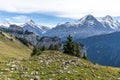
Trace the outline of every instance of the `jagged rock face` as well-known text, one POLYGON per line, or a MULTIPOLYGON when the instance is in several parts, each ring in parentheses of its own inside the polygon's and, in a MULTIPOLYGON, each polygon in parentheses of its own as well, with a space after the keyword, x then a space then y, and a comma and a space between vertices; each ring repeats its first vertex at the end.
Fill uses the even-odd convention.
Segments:
POLYGON ((7 32, 18 38, 24 38, 25 39, 33 45, 35 46, 36 45, 38 41, 37 42, 37 37, 33 32, 25 31, 24 31, 22 27, 15 25, 10 25, 10 26, 7 31, 9 31, 7 32))
POLYGON ((33 46, 37 45, 38 42, 37 37, 38 39, 37 35, 39 35, 40 36, 48 30, 50 29, 44 26, 42 26, 35 24, 36 23, 32 20, 30 20, 30 21, 21 26, 14 25, 10 25, 8 29, 5 29, 5 30, 16 37, 20 38, 24 38, 25 39, 33 45, 35 45, 33 46))
POLYGON ((22 27, 15 25, 10 25, 8 29, 6 29, 6 31, 14 36, 19 38, 22 37, 23 37, 24 31, 22 27))
POLYGON ((24 34, 22 38, 24 38, 25 39, 33 45, 35 45, 33 46, 37 45, 38 41, 37 40, 37 36, 34 34, 24 34))
POLYGON ((43 46, 44 44, 47 48, 51 45, 49 44, 56 44, 61 45, 61 42, 60 38, 56 37, 42 37, 38 42, 37 46, 43 46))
POLYGON ((69 35, 69 34, 73 36, 75 38, 84 38, 96 35, 105 34, 111 33, 112 32, 119 31, 120 29, 120 24, 116 19, 115 21, 112 17, 108 16, 98 19, 91 15, 88 15, 84 17, 77 21, 71 22, 67 22, 64 24, 60 24, 58 25, 54 28, 50 30, 46 33, 46 35, 51 36, 60 36, 58 37, 63 38, 69 35))
MULTIPOLYGON (((24 30, 24 28, 16 25, 9 25, 11 26, 7 29, 4 30, 6 31, 14 36, 18 38, 23 38, 27 40, 29 42, 34 46, 38 45, 36 46, 42 46, 43 44, 48 47, 50 44, 58 44, 60 40, 58 40, 60 39, 56 37, 52 38, 48 37, 43 37, 45 38, 39 39, 41 38, 37 36, 34 32, 33 30, 32 32, 30 28, 30 30, 28 29, 29 30, 24 30)), ((35 26, 33 21, 30 21, 28 24, 32 26, 33 28, 33 26, 38 28, 39 27, 35 26)), ((43 27, 41 27, 45 30, 47 28, 43 27)), ((40 30, 39 33, 41 33, 40 30)))
POLYGON ((50 38, 52 37, 43 37, 41 38, 37 36, 34 32, 30 32, 29 30, 24 31, 23 29, 24 28, 19 26, 13 25, 11 25, 8 29, 8 33, 9 33, 18 38, 23 38, 27 40, 29 42, 34 46, 41 46, 46 45, 44 46, 49 47, 50 44, 56 44, 60 45, 60 41, 61 43, 60 38, 56 37, 54 37, 50 38))
POLYGON ((30 45, 31 44, 34 46, 38 43, 37 38, 38 37, 34 34, 21 34, 17 33, 13 33, 11 34, 18 38, 23 38, 27 40, 29 43, 30 41, 30 45))
POLYGON ((18 26, 13 24, 14 25, 10 25, 8 29, 9 30, 15 32, 23 32, 24 31, 22 27, 18 26))

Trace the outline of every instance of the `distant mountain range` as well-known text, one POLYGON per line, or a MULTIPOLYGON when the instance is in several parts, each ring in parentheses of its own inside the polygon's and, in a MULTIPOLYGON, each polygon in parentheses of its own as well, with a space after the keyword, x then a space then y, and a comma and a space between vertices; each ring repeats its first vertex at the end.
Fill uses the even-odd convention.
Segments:
POLYGON ((35 46, 39 46, 40 47, 44 45, 48 48, 50 44, 56 44, 60 45, 61 43, 61 39, 57 37, 51 37, 43 36, 42 38, 42 36, 35 33, 35 31, 38 31, 40 34, 40 28, 42 33, 42 29, 44 32, 46 28, 44 28, 44 26, 39 27, 38 29, 37 25, 36 27, 34 22, 33 24, 33 21, 28 22, 30 23, 26 23, 23 27, 17 26, 19 25, 12 24, 7 28, 1 28, 1 30, 10 34, 18 39, 22 40, 20 39, 27 41, 27 43, 32 45, 35 46))
MULTIPOLYGON (((27 31, 33 32, 37 35, 41 36, 49 30, 50 30, 50 28, 46 26, 36 24, 33 20, 31 20, 22 25, 17 25, 21 27, 22 27, 24 31, 29 30, 27 31)), ((12 25, 16 25, 18 24, 5 23, 0 23, 0 27, 3 28, 8 28, 12 25)), ((19 28, 19 27, 18 26, 18 28, 19 28)))
POLYGON ((116 20, 115 20, 110 16, 108 15, 102 18, 95 18, 95 17, 91 15, 88 15, 84 17, 79 20, 72 22, 67 22, 64 24, 60 24, 56 26, 56 27, 52 29, 47 32, 46 31, 46 35, 51 36, 60 36, 58 37, 63 38, 70 34, 71 35, 75 38, 84 38, 96 35, 105 34, 111 33, 112 32, 119 31, 120 29, 120 23, 116 20))
MULTIPOLYGON (((100 18, 95 18, 94 16, 90 15, 86 15, 86 16, 80 19, 73 22, 67 22, 64 24, 59 24, 55 27, 51 29, 49 27, 41 25, 36 24, 33 20, 31 20, 20 26, 23 27, 24 30, 27 30, 33 32, 37 35, 42 36, 50 36, 52 37, 57 36, 61 38, 65 38, 66 36, 71 35, 76 39, 81 38, 85 38, 96 35, 105 34, 111 33, 116 31, 120 31, 120 22, 116 20, 115 20, 110 16, 108 15, 104 17, 100 18)), ((6 28, 10 25, 12 24, 9 23, 5 23, 7 24, 1 24, 1 27, 5 27, 6 28)))

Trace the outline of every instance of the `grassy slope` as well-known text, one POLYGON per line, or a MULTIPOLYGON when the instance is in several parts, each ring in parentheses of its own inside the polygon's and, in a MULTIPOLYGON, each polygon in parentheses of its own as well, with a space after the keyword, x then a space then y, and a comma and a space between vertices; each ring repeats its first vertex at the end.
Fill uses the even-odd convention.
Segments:
POLYGON ((31 53, 31 49, 30 49, 24 45, 14 38, 12 37, 8 34, 0 31, 0 61, 5 61, 10 59, 8 58, 15 58, 20 59, 29 57, 30 53, 31 53))
POLYGON ((14 60, 11 65, 7 66, 5 65, 9 63, 1 63, 0 70, 4 73, 0 74, 0 79, 3 80, 9 77, 10 79, 11 80, 29 80, 35 78, 35 76, 39 76, 40 80, 118 80, 116 79, 120 77, 120 69, 116 68, 106 67, 95 64, 95 65, 88 61, 83 59, 71 56, 55 51, 45 51, 39 56, 35 56, 27 60, 23 60, 19 62, 18 60, 17 64, 14 60), (8 69, 13 65, 17 65, 18 69, 10 71, 5 70, 8 69), (63 62, 70 62, 72 60, 76 60, 76 62, 70 63, 65 66, 61 66, 65 63, 63 62), (27 67, 27 69, 20 68, 23 67, 27 67), (27 77, 23 76, 26 75, 27 75, 27 77), (34 73, 36 74, 33 74, 34 73))

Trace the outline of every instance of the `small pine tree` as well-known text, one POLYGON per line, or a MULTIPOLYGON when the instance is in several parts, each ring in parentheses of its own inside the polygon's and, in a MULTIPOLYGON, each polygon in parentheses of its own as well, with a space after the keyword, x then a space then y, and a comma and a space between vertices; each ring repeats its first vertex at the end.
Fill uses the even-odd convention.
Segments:
POLYGON ((65 43, 64 47, 63 51, 64 49, 64 53, 71 54, 71 55, 74 54, 74 49, 73 38, 69 35, 67 38, 66 45, 65 43))
POLYGON ((40 49, 38 47, 34 47, 33 52, 32 50, 31 56, 38 55, 42 54, 41 53, 40 49))
POLYGON ((48 49, 49 50, 54 50, 54 45, 52 44, 51 43, 48 49))
POLYGON ((78 57, 81 57, 81 53, 80 50, 81 48, 79 43, 75 42, 74 43, 74 55, 78 57))
POLYGON ((55 44, 54 46, 54 50, 59 51, 59 48, 58 44, 55 44))
POLYGON ((82 58, 84 59, 88 59, 87 55, 88 54, 84 53, 82 58))
POLYGON ((45 51, 46 49, 45 45, 44 44, 41 48, 41 51, 45 51))

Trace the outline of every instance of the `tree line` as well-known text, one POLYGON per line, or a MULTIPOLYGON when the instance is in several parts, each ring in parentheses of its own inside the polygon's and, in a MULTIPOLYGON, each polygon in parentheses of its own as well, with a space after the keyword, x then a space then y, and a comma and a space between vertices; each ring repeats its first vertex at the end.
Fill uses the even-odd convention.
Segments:
MULTIPOLYGON (((73 39, 71 35, 70 34, 67 38, 67 39, 63 46, 62 52, 66 54, 72 55, 78 57, 86 59, 88 59, 87 56, 87 54, 86 53, 82 53, 81 51, 82 49, 82 45, 81 47, 80 43, 73 41, 73 39)), ((44 45, 40 47, 34 47, 33 51, 31 55, 32 56, 36 55, 40 55, 42 51, 49 50, 53 50, 60 51, 60 48, 58 44, 51 44, 48 48, 44 47, 46 46, 44 45)))

